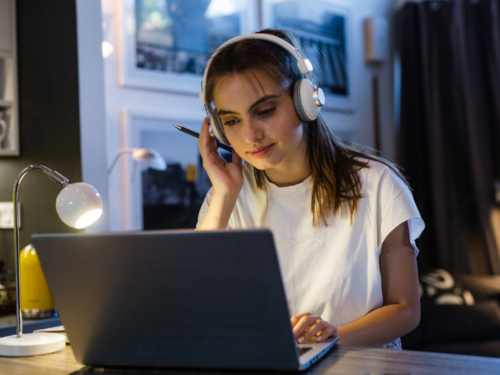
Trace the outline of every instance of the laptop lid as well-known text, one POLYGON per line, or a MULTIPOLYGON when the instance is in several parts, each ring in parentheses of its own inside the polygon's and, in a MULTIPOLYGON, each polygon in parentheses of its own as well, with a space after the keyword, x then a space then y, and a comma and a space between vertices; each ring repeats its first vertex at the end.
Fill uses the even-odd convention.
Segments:
POLYGON ((33 235, 33 242, 77 361, 87 365, 100 366, 132 366, 296 370, 300 367, 272 233, 266 230, 202 231, 188 230, 94 234, 33 235))

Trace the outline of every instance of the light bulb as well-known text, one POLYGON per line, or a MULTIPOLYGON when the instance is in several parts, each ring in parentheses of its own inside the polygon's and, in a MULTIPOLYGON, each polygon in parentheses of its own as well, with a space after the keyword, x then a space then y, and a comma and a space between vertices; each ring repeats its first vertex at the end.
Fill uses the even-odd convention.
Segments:
POLYGON ((86 213, 81 217, 78 220, 75 225, 75 228, 79 229, 84 228, 90 225, 96 221, 102 214, 103 210, 101 209, 94 209, 86 213))

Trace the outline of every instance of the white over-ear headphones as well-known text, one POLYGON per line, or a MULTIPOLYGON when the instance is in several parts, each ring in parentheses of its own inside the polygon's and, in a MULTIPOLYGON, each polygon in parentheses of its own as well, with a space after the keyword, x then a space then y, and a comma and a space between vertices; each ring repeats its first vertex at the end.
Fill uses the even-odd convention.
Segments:
POLYGON ((322 89, 317 86, 312 76, 313 67, 310 61, 306 58, 295 48, 291 44, 276 36, 268 34, 257 34, 250 34, 238 36, 229 40, 221 45, 212 55, 207 64, 204 74, 202 84, 202 90, 199 94, 200 102, 204 105, 210 120, 211 128, 210 133, 217 138, 218 141, 230 145, 224 133, 223 126, 216 111, 211 117, 209 109, 209 103, 206 102, 205 90, 209 68, 212 61, 219 51, 229 45, 244 39, 258 39, 268 41, 277 44, 290 52, 293 57, 297 60, 297 65, 300 71, 306 78, 299 80, 294 83, 293 96, 294 107, 299 118, 304 122, 316 120, 320 110, 320 107, 325 104, 325 97, 322 89))

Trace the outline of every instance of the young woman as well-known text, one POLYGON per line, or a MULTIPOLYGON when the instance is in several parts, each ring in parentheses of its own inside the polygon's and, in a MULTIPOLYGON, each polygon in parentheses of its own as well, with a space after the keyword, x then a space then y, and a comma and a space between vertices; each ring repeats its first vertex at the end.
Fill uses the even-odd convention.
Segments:
MULTIPOLYGON (((264 40, 245 39, 222 48, 214 57, 208 68, 204 99, 215 114, 215 106, 221 121, 220 131, 233 148, 232 163, 227 163, 218 154, 215 141, 209 134, 209 120, 205 118, 199 140, 203 164, 213 185, 201 208, 197 229, 204 230, 266 227, 272 230, 275 239, 295 337, 299 343, 312 339, 319 341, 339 335, 339 344, 401 348, 399 337, 413 330, 419 322, 420 312, 415 243, 424 226, 409 189, 396 167, 389 162, 357 151, 342 144, 333 134, 320 115, 315 121, 301 121, 294 108, 293 83, 303 78, 291 53, 280 46, 264 40)), ((277 30, 264 30, 259 33, 272 34, 293 44, 291 35, 277 30)))

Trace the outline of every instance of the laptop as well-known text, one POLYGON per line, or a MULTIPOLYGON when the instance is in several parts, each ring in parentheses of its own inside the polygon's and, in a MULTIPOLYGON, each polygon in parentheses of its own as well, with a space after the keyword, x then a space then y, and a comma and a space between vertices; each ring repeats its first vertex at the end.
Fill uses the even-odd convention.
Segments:
POLYGON ((77 361, 83 364, 100 368, 133 367, 268 370, 304 370, 326 353, 339 338, 333 338, 321 343, 297 345, 293 335, 290 317, 272 233, 267 230, 198 231, 186 230, 118 233, 33 235, 33 244, 40 258, 41 264, 77 361))

